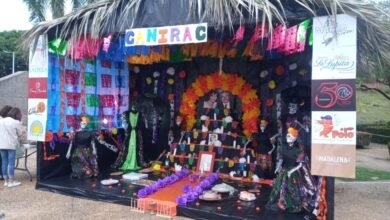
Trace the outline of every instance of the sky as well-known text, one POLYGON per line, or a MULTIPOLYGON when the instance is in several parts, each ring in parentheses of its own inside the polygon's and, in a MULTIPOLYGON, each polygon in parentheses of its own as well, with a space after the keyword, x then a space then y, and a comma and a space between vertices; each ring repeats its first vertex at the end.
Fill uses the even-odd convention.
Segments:
MULTIPOLYGON (((24 0, 0 0, 1 7, 0 8, 0 31, 19 30, 26 30, 30 29, 33 25, 29 20, 29 12, 27 7, 23 1, 24 0)), ((65 6, 67 12, 70 11, 70 2, 72 1, 67 1, 65 6)), ((50 13, 48 13, 49 18, 50 17, 50 13)))
POLYGON ((29 14, 27 6, 24 4, 22 0, 0 0, 1 7, 0 8, 0 31, 19 30, 26 30, 30 29, 33 25, 29 21, 29 14))
MULTIPOLYGON (((19 30, 26 30, 30 29, 33 25, 33 24, 29 22, 29 14, 27 6, 23 3, 23 0, 0 0, 1 7, 0 8, 0 31, 19 30)), ((66 8, 70 8, 69 3, 71 1, 67 1, 66 8)), ((383 0, 373 0, 377 2, 382 1, 383 0)))

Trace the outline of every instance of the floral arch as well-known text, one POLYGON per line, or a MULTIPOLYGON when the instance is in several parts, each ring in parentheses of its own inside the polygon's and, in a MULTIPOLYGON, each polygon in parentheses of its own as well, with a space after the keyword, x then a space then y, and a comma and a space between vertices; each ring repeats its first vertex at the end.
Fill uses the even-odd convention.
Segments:
POLYGON ((185 91, 183 95, 180 110, 181 115, 183 116, 186 122, 186 130, 190 131, 196 122, 196 102, 208 92, 216 89, 220 89, 231 92, 234 95, 238 96, 242 102, 242 108, 243 114, 242 121, 243 133, 248 137, 249 137, 258 130, 257 126, 260 113, 260 106, 261 102, 256 93, 256 90, 239 75, 235 74, 219 73, 217 72, 210 75, 200 75, 185 91))

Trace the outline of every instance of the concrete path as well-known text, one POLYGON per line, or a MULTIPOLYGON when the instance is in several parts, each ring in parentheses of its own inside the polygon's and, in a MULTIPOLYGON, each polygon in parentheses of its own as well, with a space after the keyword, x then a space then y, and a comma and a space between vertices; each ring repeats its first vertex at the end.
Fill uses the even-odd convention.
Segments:
POLYGON ((390 157, 388 149, 386 145, 376 144, 372 143, 367 147, 363 149, 358 149, 357 152, 357 162, 356 160, 357 166, 358 166, 380 170, 390 172, 390 157))

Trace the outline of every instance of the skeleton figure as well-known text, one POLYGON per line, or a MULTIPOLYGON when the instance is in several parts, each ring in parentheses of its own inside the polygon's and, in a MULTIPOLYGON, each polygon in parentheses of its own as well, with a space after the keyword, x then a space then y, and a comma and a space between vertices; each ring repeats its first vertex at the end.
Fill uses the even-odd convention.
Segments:
POLYGON ((71 160, 72 173, 71 177, 75 178, 88 177, 97 177, 99 174, 97 159, 97 153, 95 145, 96 137, 95 132, 86 131, 85 129, 90 121, 87 117, 82 117, 80 124, 80 129, 74 133, 73 137, 67 152, 66 158, 71 160), (74 147, 73 154, 72 151, 73 146, 74 147))
POLYGON ((271 192, 269 200, 266 205, 266 208, 275 211, 280 210, 288 212, 299 212, 304 210, 308 211, 312 211, 315 206, 316 196, 316 185, 314 179, 310 174, 307 159, 304 152, 303 147, 299 146, 297 139, 299 135, 299 131, 296 129, 291 127, 287 129, 287 133, 281 147, 279 148, 281 152, 276 166, 275 173, 278 175, 274 181, 273 188, 271 192))

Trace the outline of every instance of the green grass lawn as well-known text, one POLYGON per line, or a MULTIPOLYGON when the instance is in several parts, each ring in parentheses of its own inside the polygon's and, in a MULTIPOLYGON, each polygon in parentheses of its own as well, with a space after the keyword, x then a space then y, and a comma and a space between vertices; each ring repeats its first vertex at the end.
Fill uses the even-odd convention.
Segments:
POLYGON ((390 122, 390 101, 388 100, 380 94, 374 91, 362 91, 358 89, 357 92, 357 125, 368 124, 375 124, 378 122, 390 122))
POLYGON ((373 181, 390 180, 390 172, 389 172, 378 170, 362 167, 356 167, 356 177, 355 179, 339 178, 338 179, 345 181, 373 181))

